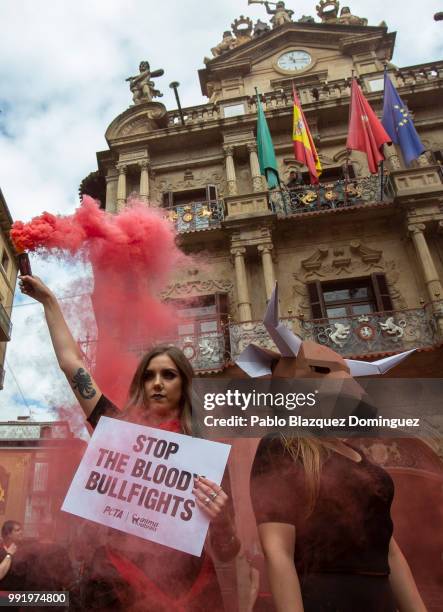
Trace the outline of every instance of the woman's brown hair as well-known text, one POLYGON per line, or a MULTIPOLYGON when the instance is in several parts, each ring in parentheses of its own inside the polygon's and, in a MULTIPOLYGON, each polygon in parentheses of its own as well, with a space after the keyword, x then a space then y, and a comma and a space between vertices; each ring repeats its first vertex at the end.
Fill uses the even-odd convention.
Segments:
POLYGON ((143 356, 138 365, 131 382, 129 389, 128 400, 125 409, 125 413, 127 414, 134 409, 146 407, 148 403, 145 391, 145 372, 151 360, 156 357, 162 355, 167 355, 173 361, 179 372, 182 384, 182 393, 180 403, 180 421, 183 433, 192 434, 192 429, 191 416, 192 412, 191 397, 191 386, 194 375, 194 371, 189 361, 180 349, 172 345, 163 344, 155 346, 143 356))
POLYGON ((322 465, 329 452, 327 445, 321 439, 314 437, 290 437, 282 436, 283 442, 283 446, 295 462, 300 461, 304 469, 306 486, 307 500, 307 506, 306 511, 307 515, 311 514, 315 506, 319 494, 322 465))

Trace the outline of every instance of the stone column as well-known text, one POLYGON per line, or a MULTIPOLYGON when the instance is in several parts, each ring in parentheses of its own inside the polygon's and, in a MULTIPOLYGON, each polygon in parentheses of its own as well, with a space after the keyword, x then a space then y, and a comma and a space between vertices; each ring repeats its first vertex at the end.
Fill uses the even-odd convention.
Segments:
POLYGON ((268 302, 270 298, 275 285, 275 275, 271 252, 273 248, 273 244, 267 244, 263 245, 259 245, 258 250, 261 254, 264 279, 266 295, 266 299, 268 302))
POLYGON ((148 203, 149 199, 149 159, 141 161, 139 165, 141 170, 140 179, 140 189, 139 187, 140 198, 143 202, 148 203))
POLYGON ((237 183, 235 169, 233 154, 234 152, 234 146, 224 146, 223 148, 225 156, 226 170, 226 175, 228 190, 228 195, 237 195, 237 183))
POLYGON ((250 161, 250 168, 252 180, 253 191, 258 192, 263 191, 263 184, 257 152, 257 146, 255 142, 247 143, 247 148, 249 153, 250 161))
POLYGON ((106 197, 105 208, 107 212, 115 213, 117 211, 116 204, 117 175, 116 175, 114 170, 108 170, 106 177, 106 197))
POLYGON ((392 144, 391 146, 384 145, 384 150, 386 161, 388 162, 388 166, 391 171, 401 170, 402 166, 399 155, 397 150, 396 145, 392 144))
POLYGON ((408 226, 408 231, 410 232, 422 270, 429 297, 431 302, 441 299, 443 292, 441 283, 424 234, 425 228, 425 224, 414 224, 408 226))
POLYGON ((234 258, 234 261, 238 302, 238 309, 240 322, 248 321, 252 320, 251 300, 250 300, 244 256, 246 249, 243 247, 237 247, 230 250, 234 258))
POLYGON ((126 179, 127 165, 118 165, 117 168, 119 173, 118 177, 117 190, 117 213, 123 210, 125 206, 126 200, 126 179))

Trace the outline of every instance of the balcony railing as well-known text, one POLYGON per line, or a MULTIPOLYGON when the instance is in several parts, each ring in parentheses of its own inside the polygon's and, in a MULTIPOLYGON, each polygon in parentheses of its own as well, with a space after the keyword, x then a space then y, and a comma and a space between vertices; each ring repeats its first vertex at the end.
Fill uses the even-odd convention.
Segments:
MULTIPOLYGON (((368 354, 395 353, 414 348, 430 348, 440 342, 437 319, 443 317, 443 301, 439 310, 428 305, 422 308, 399 311, 377 312, 345 318, 337 318, 309 320, 299 317, 282 318, 281 321, 303 339, 311 340, 330 348, 346 357, 361 357, 368 354)), ((221 331, 207 332, 163 339, 163 342, 169 343, 181 348, 198 374, 221 371, 232 361, 251 343, 273 350, 277 350, 264 327, 262 321, 250 321, 241 323, 230 323, 229 328, 229 338, 221 331)), ((140 358, 150 347, 144 343, 131 346, 130 350, 140 358)), ((97 340, 89 340, 89 344, 94 344, 97 340)), ((84 341, 79 343, 84 346, 84 341)))
POLYGON ((12 327, 12 323, 10 318, 4 307, 0 303, 0 341, 9 341, 11 338, 12 327))
MULTIPOLYGON (((226 338, 224 334, 220 332, 204 332, 206 333, 184 335, 179 337, 163 339, 162 343, 172 344, 180 348, 191 363, 195 371, 199 373, 218 371, 222 370, 225 366, 228 360, 229 351, 226 345, 226 338)), ((140 357, 150 348, 141 344, 136 346, 131 346, 131 351, 140 357)))
POLYGON ((371 175, 366 177, 322 183, 317 186, 304 186, 283 190, 277 190, 269 192, 269 206, 278 216, 285 217, 297 214, 343 208, 371 202, 378 202, 390 199, 390 183, 387 177, 383 176, 383 182, 380 175, 371 175))
MULTIPOLYGON (((439 88, 443 79, 443 64, 441 60, 436 62, 390 70, 389 75, 395 86, 400 89, 427 87, 439 88)), ((302 104, 306 106, 319 103, 328 102, 336 103, 342 99, 344 104, 348 104, 351 91, 351 78, 343 78, 332 81, 305 84, 300 83, 298 87, 299 96, 302 104)), ((203 126, 208 122, 218 121, 224 118, 222 104, 218 102, 184 108, 183 111, 185 125, 203 126)), ((262 94, 262 103, 265 111, 282 110, 291 109, 293 105, 292 90, 292 85, 286 87, 284 83, 279 83, 275 89, 262 94)), ((365 93, 382 96, 382 88, 373 89, 371 83, 375 81, 383 81, 384 71, 370 73, 360 78, 361 85, 365 93)), ((244 104, 244 116, 256 115, 256 96, 243 96, 235 99, 236 102, 244 104)), ((168 111, 168 123, 170 127, 182 127, 179 110, 168 111)), ((223 104, 227 100, 221 100, 223 104)), ((233 120, 229 116, 227 120, 233 120)), ((238 119, 237 115, 234 120, 238 119)))
POLYGON ((194 202, 187 204, 174 206, 166 211, 166 218, 175 224, 177 232, 182 233, 212 229, 220 227, 225 215, 224 208, 224 204, 223 200, 215 200, 213 201, 194 202))
POLYGON ((394 352, 416 348, 430 347, 437 342, 437 333, 435 321, 428 306, 426 308, 397 311, 372 313, 346 318, 335 318, 320 320, 302 321, 303 337, 327 346, 345 355, 360 355, 368 353, 394 352))
MULTIPOLYGON (((431 311, 430 305, 423 308, 388 312, 379 312, 345 318, 336 318, 313 320, 307 320, 296 317, 281 319, 285 324, 303 339, 310 340, 331 348, 344 356, 360 356, 373 353, 393 353, 414 348, 431 347, 439 341, 435 315, 431 311)), ((251 341, 265 348, 276 350, 262 323, 258 321, 253 321, 230 325, 230 334, 231 356, 234 360, 251 341)))

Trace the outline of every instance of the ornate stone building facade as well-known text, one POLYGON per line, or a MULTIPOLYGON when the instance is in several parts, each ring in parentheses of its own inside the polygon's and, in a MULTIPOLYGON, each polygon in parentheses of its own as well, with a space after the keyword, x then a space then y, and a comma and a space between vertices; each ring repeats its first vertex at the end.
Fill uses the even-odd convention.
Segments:
MULTIPOLYGON (((103 205, 112 213, 123 209, 129 196, 136 195, 150 206, 164 207, 165 215, 176 225, 182 248, 189 253, 205 253, 209 265, 205 270, 189 269, 187 278, 177 279, 164 296, 170 299, 194 298, 196 323, 193 328, 176 332, 198 371, 223 371, 249 341, 268 342, 260 322, 275 279, 280 285, 280 312, 298 334, 329 346, 347 356, 366 358, 417 347, 420 351, 397 370, 394 375, 434 376, 438 375, 443 329, 443 205, 442 158, 443 142, 443 115, 438 101, 443 77, 443 62, 400 68, 390 63, 396 39, 384 23, 374 27, 344 7, 339 16, 339 2, 322 2, 316 7, 320 21, 305 15, 296 20, 291 10, 272 17, 270 25, 242 16, 235 21, 198 74, 207 104, 170 112, 152 98, 157 95, 148 63, 138 93, 132 90, 135 102, 112 122, 105 134, 110 149, 97 154, 99 170, 93 180, 101 185, 103 205), (384 66, 414 115, 415 124, 428 151, 411 167, 405 167, 396 146, 387 147, 383 177, 369 175, 364 155, 353 151, 349 159, 345 146, 348 123, 351 74, 355 74, 375 111, 381 112, 384 66), (292 83, 296 85, 324 167, 319 190, 303 183, 290 191, 269 192, 259 169, 255 139, 256 111, 255 86, 259 89, 274 143, 282 182, 286 184, 290 171, 304 172, 292 155, 292 83)), ((83 182, 82 191, 88 191, 92 178, 83 182)))
MULTIPOLYGON (((202 93, 208 100, 202 105, 172 111, 153 99, 157 95, 148 64, 143 88, 134 93, 134 103, 112 122, 105 134, 110 149, 98 153, 98 171, 83 181, 81 191, 101 198, 103 207, 112 214, 122 210, 133 194, 151 206, 160 207, 175 226, 184 252, 204 255, 208 266, 191 268, 168 288, 163 298, 177 300, 192 322, 177 326, 176 339, 199 372, 235 376, 234 359, 249 342, 271 346, 260 321, 276 279, 279 283, 281 315, 299 336, 315 340, 350 358, 372 359, 417 347, 417 352, 389 374, 396 377, 441 377, 443 349, 443 113, 440 101, 443 78, 443 61, 400 68, 391 63, 396 38, 384 22, 374 27, 335 0, 320 0, 315 17, 298 15, 283 6, 271 10, 270 24, 242 16, 234 21, 199 72, 202 93), (385 147, 385 166, 379 176, 369 175, 365 155, 346 151, 351 77, 354 73, 372 107, 381 115, 384 67, 409 108, 427 152, 407 168, 396 146, 385 147), (306 170, 294 160, 292 138, 292 84, 296 86, 324 168, 318 189, 309 186, 306 170), (260 172, 255 137, 257 115, 256 86, 259 91, 275 147, 282 188, 270 193, 260 172), (299 184, 286 189, 291 170, 298 172, 299 184)), ((393 472, 406 499, 413 476, 430 494, 419 499, 441 508, 441 475, 428 446, 414 452, 394 441, 383 446, 383 462, 376 457, 377 448, 367 445, 366 451, 393 472)), ((255 449, 254 443, 237 442, 231 467, 234 496, 241 497, 247 485, 248 471, 255 449)), ((246 548, 254 550, 256 534, 249 508, 242 507, 237 515, 246 548)), ((435 584, 428 574, 424 581, 429 609, 438 609, 435 584)), ((440 555, 442 542, 435 544, 432 555, 440 555)), ((424 510, 420 505, 410 516, 411 521, 424 510)), ((407 528, 401 541, 408 549, 407 528)), ((426 548, 416 557, 430 558, 426 548)))
POLYGON ((3 387, 5 372, 4 367, 4 363, 7 344, 11 338, 12 327, 11 320, 11 314, 17 275, 17 267, 15 255, 15 250, 9 236, 9 232, 13 222, 10 213, 3 195, 0 189, 0 391, 3 387))

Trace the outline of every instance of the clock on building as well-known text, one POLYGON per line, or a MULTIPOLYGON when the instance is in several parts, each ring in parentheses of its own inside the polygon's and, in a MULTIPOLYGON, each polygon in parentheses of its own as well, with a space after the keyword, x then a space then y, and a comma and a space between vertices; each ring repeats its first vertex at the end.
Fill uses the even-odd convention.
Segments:
POLYGON ((298 50, 293 50, 284 53, 278 58, 277 65, 279 68, 286 71, 295 72, 302 70, 308 67, 312 62, 312 58, 310 54, 304 51, 298 50))

